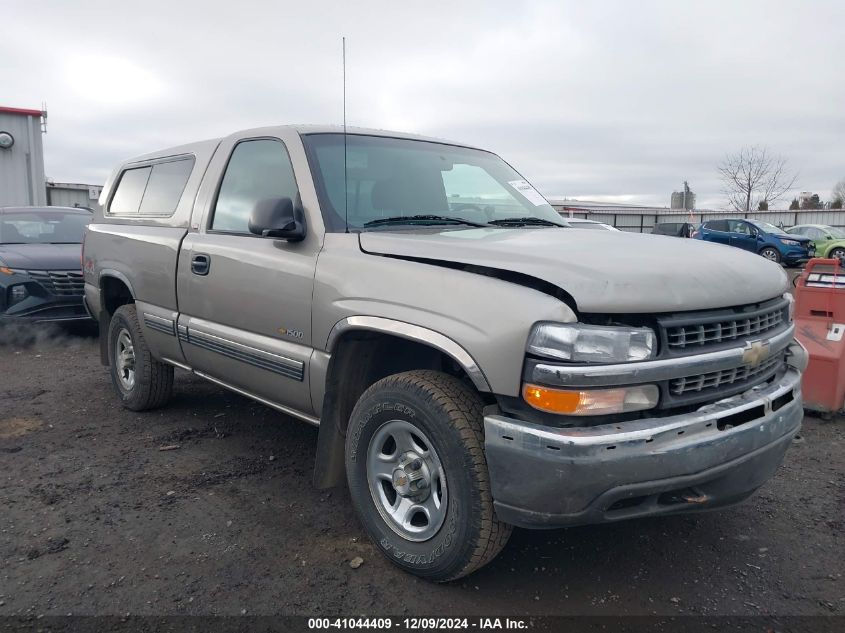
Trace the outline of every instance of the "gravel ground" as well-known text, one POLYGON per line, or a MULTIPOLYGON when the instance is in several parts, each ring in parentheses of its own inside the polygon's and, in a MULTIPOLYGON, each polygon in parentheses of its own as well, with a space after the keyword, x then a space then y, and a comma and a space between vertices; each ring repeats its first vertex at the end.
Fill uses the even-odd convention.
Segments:
POLYGON ((450 585, 432 585, 396 570, 373 549, 354 519, 346 490, 317 491, 310 484, 317 430, 185 373, 177 373, 176 394, 169 407, 140 415, 119 408, 104 367, 99 366, 96 337, 43 333, 27 344, 8 338, 0 343, 0 602, 0 615, 145 614, 526 615, 530 614, 649 615, 713 614, 845 615, 845 421, 806 417, 802 440, 795 442, 777 476, 742 506, 720 512, 543 532, 517 530, 501 556, 482 571, 450 585), (348 563, 358 556, 365 562, 355 570, 348 563))

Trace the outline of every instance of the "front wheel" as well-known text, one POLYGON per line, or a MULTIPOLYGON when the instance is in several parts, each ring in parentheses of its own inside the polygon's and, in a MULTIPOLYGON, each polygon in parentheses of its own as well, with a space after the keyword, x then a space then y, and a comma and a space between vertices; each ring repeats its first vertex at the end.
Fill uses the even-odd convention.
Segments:
POLYGON ((760 255, 767 259, 776 263, 781 263, 781 256, 779 252, 776 248, 772 247, 765 247, 760 251, 760 255))
POLYGON ((346 443, 346 469, 353 507, 366 532, 386 557, 400 568, 427 579, 440 582, 456 579, 473 572, 493 559, 507 543, 512 527, 498 521, 494 513, 483 443, 483 403, 476 392, 456 378, 436 371, 420 370, 393 375, 378 381, 362 395, 351 414, 346 443))

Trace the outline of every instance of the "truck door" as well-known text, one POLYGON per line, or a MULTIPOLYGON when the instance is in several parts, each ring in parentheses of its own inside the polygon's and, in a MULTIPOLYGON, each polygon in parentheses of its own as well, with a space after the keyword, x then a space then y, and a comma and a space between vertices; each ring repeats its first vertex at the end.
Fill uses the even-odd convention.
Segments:
MULTIPOLYGON (((177 287, 180 311, 178 332, 186 360, 192 368, 210 378, 306 416, 313 412, 308 381, 308 366, 312 348, 311 331, 311 300, 315 267, 320 243, 315 231, 298 243, 250 234, 248 220, 257 201, 285 196, 298 201, 298 187, 288 148, 281 138, 261 138, 224 140, 208 173, 222 173, 222 178, 204 184, 196 204, 205 207, 199 220, 194 219, 179 256, 177 287)), ((286 140, 290 143, 300 143, 298 137, 286 140)))
POLYGON ((754 252, 757 250, 757 232, 747 222, 740 220, 727 220, 730 236, 730 244, 735 247, 754 252))

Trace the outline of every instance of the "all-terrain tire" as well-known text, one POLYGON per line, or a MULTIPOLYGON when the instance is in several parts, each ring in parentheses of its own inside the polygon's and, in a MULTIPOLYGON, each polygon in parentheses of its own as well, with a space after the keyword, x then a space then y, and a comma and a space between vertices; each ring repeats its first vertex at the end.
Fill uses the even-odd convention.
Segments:
POLYGON ((118 307, 110 320, 108 332, 108 348, 110 373, 113 385, 125 408, 135 411, 142 411, 157 408, 166 404, 172 395, 174 376, 174 368, 155 359, 151 354, 142 332, 134 303, 118 307), (118 341, 122 333, 127 333, 134 351, 134 380, 130 387, 121 380, 117 359, 118 341))
POLYGON ((346 442, 346 469, 351 498, 357 516, 372 541, 391 562, 404 570, 429 580, 440 582, 450 581, 471 573, 491 561, 507 543, 513 527, 499 521, 494 512, 484 447, 482 401, 476 391, 455 377, 432 370, 416 370, 389 376, 375 383, 361 396, 351 415, 346 442), (395 421, 412 424, 427 438, 441 462, 448 492, 444 522, 435 534, 422 542, 403 537, 384 517, 368 480, 368 449, 378 430, 395 421))

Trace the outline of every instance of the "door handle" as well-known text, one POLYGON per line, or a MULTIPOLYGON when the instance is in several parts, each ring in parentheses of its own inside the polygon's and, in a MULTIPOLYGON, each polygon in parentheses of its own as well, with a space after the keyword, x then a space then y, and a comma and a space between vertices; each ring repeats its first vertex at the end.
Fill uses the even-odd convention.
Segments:
POLYGON ((191 263, 191 273, 202 276, 208 275, 210 268, 210 256, 203 254, 198 254, 193 256, 191 263))

